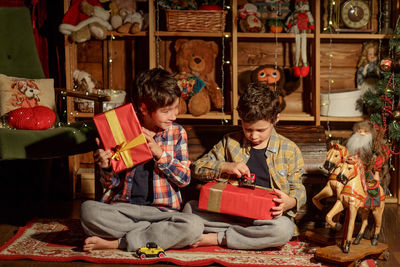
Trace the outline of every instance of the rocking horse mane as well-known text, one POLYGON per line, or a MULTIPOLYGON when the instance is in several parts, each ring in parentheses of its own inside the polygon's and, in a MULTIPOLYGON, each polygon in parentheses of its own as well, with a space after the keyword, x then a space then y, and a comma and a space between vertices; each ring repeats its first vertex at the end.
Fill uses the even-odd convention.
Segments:
POLYGON ((327 160, 331 161, 331 157, 332 159, 336 153, 339 153, 341 160, 335 164, 337 166, 341 163, 345 161, 347 157, 351 156, 346 147, 346 146, 339 144, 334 144, 330 143, 330 148, 327 153, 327 160))
POLYGON ((358 175, 360 176, 360 180, 364 190, 365 191, 367 190, 366 186, 365 169, 364 165, 361 159, 356 155, 355 156, 351 156, 346 159, 345 161, 347 164, 354 165, 356 169, 357 167, 358 175))
POLYGON ((333 149, 338 150, 341 154, 343 158, 346 158, 350 155, 349 154, 347 147, 343 145, 339 144, 334 144, 332 147, 333 149))

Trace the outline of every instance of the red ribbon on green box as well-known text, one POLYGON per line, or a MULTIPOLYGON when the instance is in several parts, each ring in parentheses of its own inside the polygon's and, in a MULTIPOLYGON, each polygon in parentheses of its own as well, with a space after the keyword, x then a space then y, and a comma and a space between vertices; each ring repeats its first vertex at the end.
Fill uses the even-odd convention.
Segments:
POLYGON ((273 219, 271 208, 277 205, 273 200, 279 196, 271 190, 258 188, 253 189, 238 187, 228 183, 218 182, 210 182, 202 186, 199 199, 199 208, 213 212, 221 213, 244 217, 262 220, 268 220, 273 219))
POLYGON ((128 168, 132 167, 149 160, 153 157, 148 145, 145 137, 142 132, 141 126, 134 110, 132 104, 127 104, 97 115, 93 118, 105 149, 115 152, 111 159, 111 165, 113 169, 117 173, 128 168))

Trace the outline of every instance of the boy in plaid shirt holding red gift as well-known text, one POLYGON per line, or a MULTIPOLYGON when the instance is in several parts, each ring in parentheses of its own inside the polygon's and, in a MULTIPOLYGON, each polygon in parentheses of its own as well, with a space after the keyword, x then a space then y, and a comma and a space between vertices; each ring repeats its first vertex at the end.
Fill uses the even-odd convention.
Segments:
POLYGON ((254 173, 256 178, 256 185, 274 190, 280 196, 273 199, 277 205, 272 208, 273 220, 257 220, 198 210, 196 201, 189 201, 184 208, 184 212, 197 214, 202 217, 205 225, 205 231, 201 238, 193 247, 211 245, 223 245, 235 249, 261 249, 271 247, 277 247, 283 245, 289 241, 295 233, 296 228, 292 220, 301 206, 306 203, 306 192, 301 177, 304 171, 304 164, 301 152, 295 143, 277 133, 274 126, 279 120, 280 112, 280 103, 278 95, 262 84, 250 84, 239 100, 237 108, 242 125, 242 131, 228 134, 205 155, 194 163, 193 177, 205 181, 219 180, 223 175, 238 178, 244 175, 250 176, 250 173, 254 173))
POLYGON ((190 174, 186 131, 178 124, 174 123, 178 110, 180 90, 173 76, 164 70, 156 68, 142 73, 136 78, 135 89, 132 93, 132 101, 136 106, 143 131, 154 159, 117 174, 111 169, 110 160, 113 153, 109 150, 98 149, 94 154, 96 164, 101 168, 101 179, 105 192, 101 202, 89 200, 83 203, 81 207, 81 220, 83 228, 89 236, 84 242, 83 250, 88 251, 96 249, 119 248, 134 251, 150 242, 156 242, 162 249, 175 248, 181 248, 195 243, 200 239, 204 226, 197 215, 180 213, 182 201, 180 188, 187 186, 190 181, 190 174))

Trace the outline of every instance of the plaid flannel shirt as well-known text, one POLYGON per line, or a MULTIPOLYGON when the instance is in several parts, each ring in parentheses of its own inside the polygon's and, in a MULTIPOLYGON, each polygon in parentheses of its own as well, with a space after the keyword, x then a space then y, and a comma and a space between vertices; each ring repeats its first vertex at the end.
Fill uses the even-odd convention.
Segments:
MULTIPOLYGON (((160 146, 163 150, 162 156, 154 163, 153 178, 153 191, 154 199, 152 205, 157 207, 162 210, 181 210, 182 198, 179 188, 189 185, 191 175, 189 166, 190 166, 187 143, 187 134, 185 130, 181 125, 174 123, 171 127, 155 135, 154 139, 160 146)), ((112 171, 102 170, 101 175, 101 181, 105 190, 104 194, 101 201, 106 203, 121 202, 130 202, 134 174, 136 168, 132 168, 117 174, 112 171)))
MULTIPOLYGON (((269 169, 272 188, 276 188, 284 192, 291 197, 294 197, 297 201, 297 209, 288 211, 288 215, 294 217, 301 206, 306 203, 306 191, 302 181, 302 175, 304 172, 304 161, 300 150, 295 143, 279 134, 273 128, 266 151, 266 163, 269 169)), ((249 161, 251 145, 242 132, 236 132, 225 135, 223 139, 218 143, 205 155, 193 163, 194 167, 193 174, 194 178, 204 181, 212 181, 220 178, 222 167, 225 162, 245 162, 249 161)))

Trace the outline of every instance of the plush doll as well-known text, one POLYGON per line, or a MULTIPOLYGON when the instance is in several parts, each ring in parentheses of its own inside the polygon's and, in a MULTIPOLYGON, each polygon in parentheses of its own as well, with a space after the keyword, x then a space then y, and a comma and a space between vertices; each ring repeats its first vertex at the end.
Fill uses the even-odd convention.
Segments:
POLYGON ((286 24, 290 31, 290 32, 295 33, 296 52, 295 59, 294 74, 298 77, 306 77, 309 73, 310 67, 307 60, 307 39, 306 34, 311 31, 315 29, 314 20, 310 10, 309 4, 308 0, 296 0, 295 10, 288 18, 286 24), (300 53, 301 51, 302 63, 301 68, 299 63, 300 59, 300 53))
POLYGON ((75 90, 80 92, 97 93, 96 82, 89 73, 76 69, 75 69, 73 73, 73 80, 74 88, 75 90))
POLYGON ((136 4, 135 0, 112 0, 109 6, 111 15, 110 22, 113 29, 120 33, 136 33, 143 30, 144 20, 144 16, 142 12, 136 12, 136 4))
POLYGON ((214 72, 215 60, 218 53, 218 47, 216 43, 212 41, 179 39, 175 42, 176 62, 179 72, 177 76, 178 80, 178 85, 181 84, 181 89, 183 93, 181 98, 181 102, 179 113, 182 114, 186 113, 186 102, 188 111, 195 116, 199 116, 208 113, 211 109, 211 102, 214 108, 219 109, 223 107, 223 96, 212 76, 214 72))
POLYGON ((300 82, 299 78, 296 78, 287 70, 284 71, 282 68, 278 67, 276 69, 274 65, 264 65, 260 66, 251 73, 251 82, 259 82, 268 85, 269 89, 273 91, 277 91, 279 95, 281 104, 280 107, 281 111, 286 107, 286 103, 284 99, 285 96, 288 95, 294 91, 300 86, 300 82))
POLYGON ((84 42, 92 38, 103 40, 107 37, 107 32, 112 30, 112 25, 108 22, 110 15, 97 0, 72 0, 70 7, 65 15, 59 28, 60 32, 70 37, 72 41, 79 43, 84 42))
POLYGON ((357 82, 357 88, 362 91, 362 94, 369 90, 376 93, 376 84, 379 80, 380 74, 378 63, 378 42, 371 41, 364 44, 361 56, 358 65, 356 80, 357 82))
POLYGON ((260 14, 261 13, 257 12, 257 7, 253 4, 249 3, 245 3, 239 10, 239 14, 240 22, 239 20, 240 29, 244 32, 265 32, 265 27, 263 23, 260 19, 260 14))

